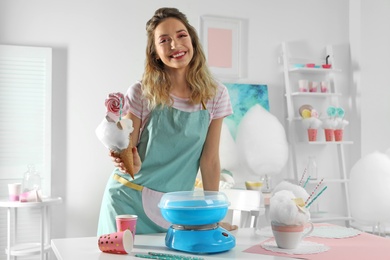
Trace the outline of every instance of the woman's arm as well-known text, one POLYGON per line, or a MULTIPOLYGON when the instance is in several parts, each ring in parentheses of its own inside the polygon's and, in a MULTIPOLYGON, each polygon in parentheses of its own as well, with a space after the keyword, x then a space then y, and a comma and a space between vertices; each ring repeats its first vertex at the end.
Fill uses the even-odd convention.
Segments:
POLYGON ((222 126, 223 118, 221 118, 212 120, 212 121, 209 127, 205 143, 201 157, 200 162, 200 168, 202 177, 203 189, 207 191, 219 191, 220 171, 220 166, 219 149, 221 130, 222 126))

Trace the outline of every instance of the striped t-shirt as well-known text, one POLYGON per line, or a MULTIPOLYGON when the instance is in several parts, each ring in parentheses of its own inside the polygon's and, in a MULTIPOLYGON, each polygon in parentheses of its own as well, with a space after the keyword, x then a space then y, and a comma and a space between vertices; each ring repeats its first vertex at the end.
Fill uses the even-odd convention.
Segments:
MULTIPOLYGON (((216 96, 212 99, 205 102, 206 107, 210 115, 210 122, 215 119, 223 118, 232 114, 233 112, 227 88, 222 83, 217 82, 218 87, 216 96)), ((151 112, 148 108, 146 99, 142 97, 141 82, 137 82, 129 87, 126 93, 126 98, 128 99, 130 106, 130 112, 136 116, 141 119, 142 124, 140 134, 149 118, 151 112)), ((179 110, 187 112, 194 112, 202 109, 202 104, 198 104, 194 105, 189 104, 188 99, 178 97, 171 95, 174 101, 173 107, 179 110)))

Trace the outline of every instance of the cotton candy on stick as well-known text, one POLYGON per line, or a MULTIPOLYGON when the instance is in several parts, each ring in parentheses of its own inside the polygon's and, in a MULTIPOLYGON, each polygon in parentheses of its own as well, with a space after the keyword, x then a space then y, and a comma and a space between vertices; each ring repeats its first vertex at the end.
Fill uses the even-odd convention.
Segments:
POLYGON ((317 129, 322 125, 322 121, 320 119, 313 117, 309 117, 311 118, 306 118, 302 120, 303 123, 305 128, 310 129, 317 129))
POLYGON ((122 160, 129 174, 134 178, 132 144, 130 134, 133 130, 132 120, 127 118, 122 118, 122 114, 127 114, 130 108, 130 104, 123 94, 119 92, 115 93, 110 93, 105 101, 106 110, 106 116, 96 129, 96 134, 100 141, 109 149, 117 153, 122 160))
POLYGON ((318 129, 321 125, 322 123, 320 119, 318 119, 319 115, 318 112, 309 105, 302 105, 299 111, 303 119, 303 124, 306 129, 318 129))

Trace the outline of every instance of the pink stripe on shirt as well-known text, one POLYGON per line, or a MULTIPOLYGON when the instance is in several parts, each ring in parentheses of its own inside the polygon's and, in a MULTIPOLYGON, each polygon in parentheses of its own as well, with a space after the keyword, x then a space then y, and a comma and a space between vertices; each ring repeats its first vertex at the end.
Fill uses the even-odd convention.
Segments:
MULTIPOLYGON (((232 114, 233 112, 227 88, 221 83, 217 82, 218 84, 218 88, 216 96, 211 100, 206 101, 206 107, 209 112, 210 116, 210 124, 212 119, 216 119, 223 118, 232 114)), ((150 111, 147 106, 147 100, 142 97, 141 82, 137 82, 129 87, 126 93, 126 98, 128 98, 130 105, 130 112, 142 120, 141 132, 144 127, 150 115, 150 111)), ((179 110, 187 112, 193 112, 198 111, 202 109, 202 104, 192 105, 189 104, 187 99, 180 98, 172 95, 174 102, 173 107, 179 110)))

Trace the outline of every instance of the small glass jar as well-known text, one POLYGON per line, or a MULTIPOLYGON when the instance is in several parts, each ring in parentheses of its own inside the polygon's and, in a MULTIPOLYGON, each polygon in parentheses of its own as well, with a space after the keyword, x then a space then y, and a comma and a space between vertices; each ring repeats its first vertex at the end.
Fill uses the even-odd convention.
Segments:
POLYGON ((27 165, 28 169, 24 174, 22 186, 22 190, 23 192, 27 192, 33 190, 41 190, 41 177, 38 171, 36 171, 35 166, 32 164, 27 165))

